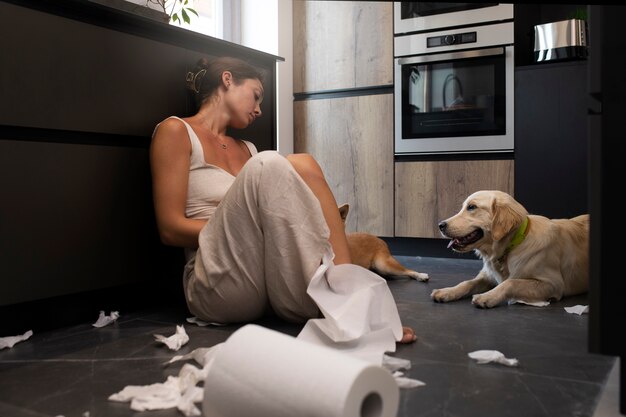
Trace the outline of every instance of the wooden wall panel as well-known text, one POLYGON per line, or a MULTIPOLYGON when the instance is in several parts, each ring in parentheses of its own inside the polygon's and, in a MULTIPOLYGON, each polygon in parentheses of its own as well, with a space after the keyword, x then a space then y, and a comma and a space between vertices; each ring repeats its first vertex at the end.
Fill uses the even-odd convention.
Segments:
POLYGON ((470 160, 468 161, 441 161, 399 162, 395 163, 395 236, 403 237, 441 238, 437 225, 438 222, 451 216, 459 211, 462 203, 469 194, 482 189, 497 189, 514 195, 514 160, 470 160))
POLYGON ((295 130, 295 139, 294 148, 296 152, 306 152, 314 155, 324 170, 328 182, 336 197, 338 204, 349 203, 351 207, 346 228, 350 231, 358 231, 367 232, 381 236, 393 236, 393 163, 392 116, 391 111, 380 111, 392 108, 392 94, 299 101, 295 102, 294 120, 295 130))
POLYGON ((393 84, 393 41, 392 2, 346 1, 329 1, 297 0, 293 2, 294 70, 294 93, 383 85, 393 84))

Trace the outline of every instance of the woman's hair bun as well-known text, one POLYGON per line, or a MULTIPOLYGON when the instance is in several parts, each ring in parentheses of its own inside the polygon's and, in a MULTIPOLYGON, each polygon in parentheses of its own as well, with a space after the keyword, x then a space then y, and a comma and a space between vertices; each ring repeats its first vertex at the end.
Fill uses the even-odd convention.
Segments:
POLYGON ((222 74, 226 71, 231 73, 233 82, 237 85, 247 79, 259 79, 263 84, 265 73, 247 62, 238 58, 225 56, 221 56, 210 59, 203 57, 198 60, 193 70, 188 72, 185 79, 187 89, 194 93, 194 99, 198 107, 206 100, 214 94, 222 83, 222 74))

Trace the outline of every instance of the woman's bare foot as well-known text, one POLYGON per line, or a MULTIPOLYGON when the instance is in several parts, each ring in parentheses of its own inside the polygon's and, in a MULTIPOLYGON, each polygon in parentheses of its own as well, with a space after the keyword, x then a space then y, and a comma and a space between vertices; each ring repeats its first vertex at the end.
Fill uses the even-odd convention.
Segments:
POLYGON ((417 336, 412 328, 403 326, 403 336, 399 343, 407 344, 410 343, 414 342, 417 340, 417 336))

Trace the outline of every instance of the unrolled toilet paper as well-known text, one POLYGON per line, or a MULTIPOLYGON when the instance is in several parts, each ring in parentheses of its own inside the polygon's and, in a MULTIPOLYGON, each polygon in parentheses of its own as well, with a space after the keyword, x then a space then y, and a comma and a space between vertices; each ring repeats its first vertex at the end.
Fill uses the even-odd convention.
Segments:
POLYGON ((204 387, 203 413, 204 417, 292 417, 297 416, 320 417, 395 417, 398 409, 399 389, 391 373, 382 367, 323 346, 316 345, 260 326, 249 324, 234 332, 216 353, 209 368, 204 387))

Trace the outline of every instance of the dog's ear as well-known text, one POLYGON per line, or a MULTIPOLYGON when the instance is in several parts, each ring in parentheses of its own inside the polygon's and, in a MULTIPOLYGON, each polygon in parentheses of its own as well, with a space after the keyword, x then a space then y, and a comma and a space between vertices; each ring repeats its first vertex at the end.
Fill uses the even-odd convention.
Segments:
POLYGON ((349 204, 346 203, 338 207, 341 218, 344 223, 345 224, 349 210, 349 204))
POLYGON ((491 234, 494 241, 499 241, 510 232, 518 228, 521 224, 527 214, 525 210, 518 203, 500 200, 499 198, 494 198, 492 205, 492 213, 493 217, 491 234))

